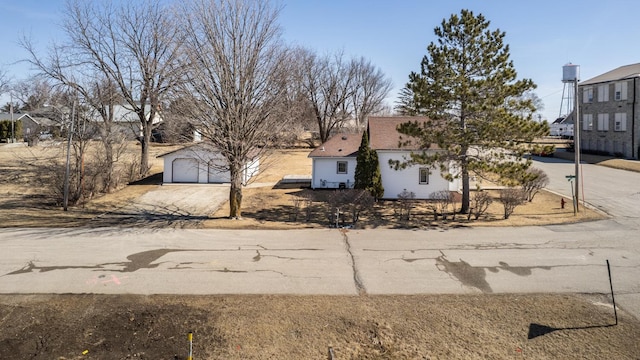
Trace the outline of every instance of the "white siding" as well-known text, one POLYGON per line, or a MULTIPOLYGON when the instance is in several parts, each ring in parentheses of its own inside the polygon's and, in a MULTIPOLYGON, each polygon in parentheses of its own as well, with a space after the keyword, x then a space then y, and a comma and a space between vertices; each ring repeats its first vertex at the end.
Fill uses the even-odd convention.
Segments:
POLYGON ((405 190, 415 193, 417 199, 427 199, 434 192, 445 190, 456 190, 452 183, 443 178, 440 173, 439 168, 431 169, 428 184, 419 184, 419 169, 424 166, 417 165, 401 170, 395 170, 389 166, 389 160, 403 160, 403 155, 408 156, 407 151, 383 151, 379 150, 378 153, 383 187, 384 187, 383 199, 396 199, 401 192, 405 190))
POLYGON ((246 165, 243 174, 243 183, 246 185, 251 178, 258 175, 259 171, 259 166, 260 162, 258 157, 251 162, 246 165))
POLYGON ((171 182, 174 183, 197 183, 199 177, 198 160, 191 158, 177 158, 172 161, 171 166, 172 175, 171 182))
MULTIPOLYGON (((229 172, 225 170, 221 171, 220 164, 224 164, 224 159, 218 154, 213 154, 201 149, 195 149, 187 148, 163 156, 164 169, 163 178, 163 183, 172 183, 176 182, 189 183, 226 183, 230 181, 230 176, 229 172)), ((257 159, 245 167, 245 172, 242 182, 246 184, 249 179, 257 174, 259 170, 259 160, 257 159)))
POLYGON ((313 189, 320 188, 338 188, 342 182, 347 188, 353 188, 355 171, 357 162, 355 157, 347 158, 320 158, 316 157, 312 159, 312 182, 311 186, 313 189), (338 161, 347 161, 347 174, 337 174, 337 165, 338 161))

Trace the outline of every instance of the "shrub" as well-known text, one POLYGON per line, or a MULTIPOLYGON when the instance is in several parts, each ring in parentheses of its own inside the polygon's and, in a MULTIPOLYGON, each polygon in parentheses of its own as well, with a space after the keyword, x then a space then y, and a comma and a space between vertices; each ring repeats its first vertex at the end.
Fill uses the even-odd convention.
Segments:
POLYGON ((339 225, 345 226, 346 221, 346 215, 350 215, 351 225, 355 225, 359 221, 361 213, 365 210, 371 208, 375 201, 372 195, 368 191, 360 189, 345 189, 343 190, 336 190, 328 197, 329 210, 330 212, 328 217, 332 225, 337 223, 337 220, 341 220, 339 225), (344 214, 340 219, 336 219, 337 213, 344 214))
POLYGON ((475 221, 486 212, 493 201, 490 195, 486 192, 478 190, 474 194, 472 201, 471 211, 469 214, 469 218, 473 214, 475 221))
POLYGON ((438 215, 446 220, 449 208, 453 203, 453 194, 449 191, 444 190, 436 192, 430 194, 430 198, 434 201, 432 208, 434 212, 434 220, 437 220, 438 215))
POLYGON ((523 175, 520 181, 523 191, 527 200, 531 202, 536 194, 542 189, 548 185, 549 181, 548 177, 544 171, 538 168, 529 168, 523 175))
POLYGON ((518 188, 508 187, 510 188, 501 189, 500 194, 499 201, 503 204, 504 210, 504 219, 508 219, 514 211, 516 207, 522 204, 526 201, 526 196, 522 189, 518 188))
POLYGON ((411 214, 411 210, 413 209, 416 196, 414 192, 410 192, 405 189, 398 195, 398 199, 394 211, 399 218, 403 221, 409 221, 411 214))

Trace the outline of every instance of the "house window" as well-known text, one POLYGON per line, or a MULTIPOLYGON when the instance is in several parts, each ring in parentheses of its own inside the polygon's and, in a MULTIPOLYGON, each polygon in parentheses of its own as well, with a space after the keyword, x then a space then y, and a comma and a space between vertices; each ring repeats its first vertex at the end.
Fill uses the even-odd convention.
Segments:
POLYGON ((597 130, 600 131, 608 131, 609 129, 609 114, 598 114, 597 130))
POLYGON ((615 83, 615 92, 614 97, 616 101, 625 100, 627 100, 627 84, 629 84, 625 81, 626 82, 621 82, 615 83))
POLYGON ((347 174, 348 170, 348 162, 344 161, 338 161, 337 164, 337 173, 340 174, 347 174))
POLYGON ((614 130, 617 131, 626 131, 626 113, 616 113, 615 116, 615 121, 614 130))
POLYGON ((429 182, 429 169, 427 168, 420 168, 419 171, 419 184, 428 184, 429 182))
POLYGON ((593 114, 584 114, 583 117, 583 130, 589 131, 593 130, 593 114))
POLYGON ((589 88, 584 88, 583 93, 583 103, 589 103, 593 102, 593 88, 591 87, 587 87, 589 88))
POLYGON ((598 85, 598 102, 605 102, 609 101, 609 84, 598 85))

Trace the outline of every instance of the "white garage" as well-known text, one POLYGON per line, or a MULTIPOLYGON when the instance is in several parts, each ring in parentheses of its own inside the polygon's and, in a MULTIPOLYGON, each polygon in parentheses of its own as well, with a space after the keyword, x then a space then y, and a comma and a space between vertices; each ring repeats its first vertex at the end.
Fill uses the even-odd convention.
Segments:
MULTIPOLYGON (((164 168, 163 179, 163 183, 230 183, 230 174, 225 165, 225 159, 217 152, 208 147, 203 144, 197 144, 180 149, 158 156, 163 159, 164 168)), ((258 174, 259 168, 259 160, 257 157, 245 165, 243 173, 243 183, 245 184, 253 177, 258 174)))

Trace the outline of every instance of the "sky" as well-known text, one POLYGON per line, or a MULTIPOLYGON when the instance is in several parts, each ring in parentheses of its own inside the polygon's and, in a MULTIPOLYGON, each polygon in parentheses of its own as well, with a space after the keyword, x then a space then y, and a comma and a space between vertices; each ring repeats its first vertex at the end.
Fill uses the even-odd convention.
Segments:
MULTIPOLYGON (((279 20, 285 42, 314 49, 321 54, 343 51, 346 56, 365 57, 391 78, 394 86, 387 100, 391 106, 396 101, 398 92, 406 83, 410 72, 420 70, 420 61, 427 53, 428 44, 437 40, 432 30, 452 15, 466 8, 489 19, 491 30, 499 29, 506 33, 505 43, 509 45, 511 57, 519 79, 530 78, 538 85, 535 92, 544 104, 542 119, 553 121, 560 115, 563 95, 562 66, 571 62, 580 66, 580 80, 586 80, 621 66, 640 62, 640 47, 636 42, 640 34, 640 1, 634 0, 541 0, 535 1, 507 0, 276 0, 282 7, 279 20)), ((0 19, 4 29, 0 34, 1 57, 0 66, 15 80, 26 79, 30 73, 29 66, 21 61, 28 56, 18 44, 18 39, 27 35, 44 51, 51 42, 65 40, 60 27, 65 0, 0 0, 0 19)))

